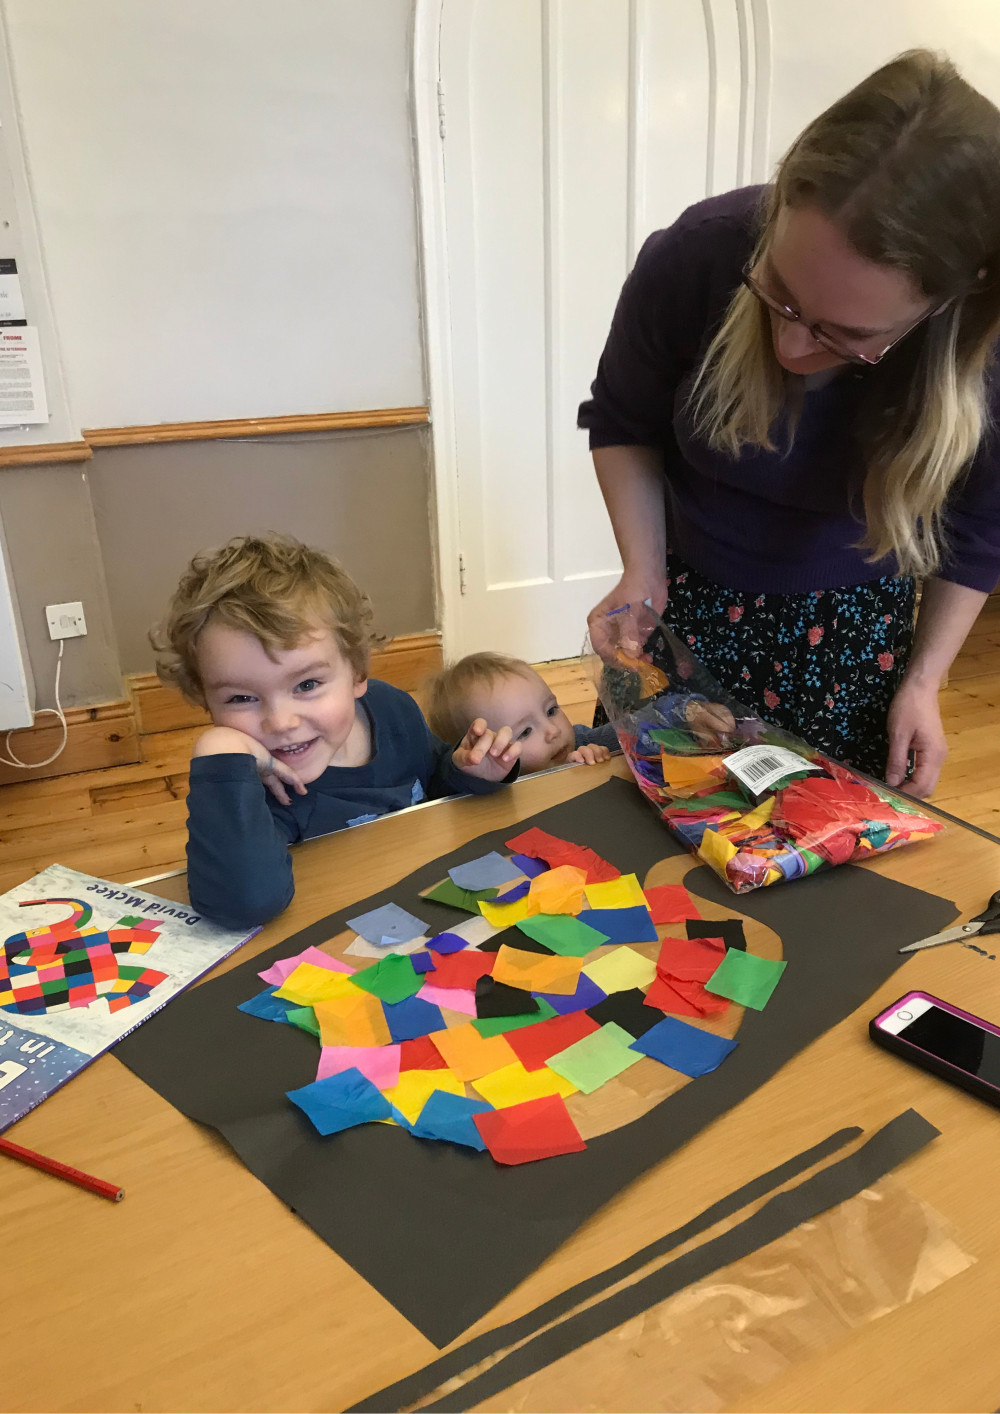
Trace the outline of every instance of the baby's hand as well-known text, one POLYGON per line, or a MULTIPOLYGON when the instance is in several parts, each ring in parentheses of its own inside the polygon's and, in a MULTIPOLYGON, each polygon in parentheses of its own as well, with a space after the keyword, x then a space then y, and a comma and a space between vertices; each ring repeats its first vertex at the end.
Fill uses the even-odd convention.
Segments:
POLYGON ((255 758, 257 769, 263 784, 282 805, 291 803, 285 787, 287 783, 299 794, 305 795, 307 790, 295 771, 283 763, 275 760, 263 745, 247 734, 233 728, 221 727, 211 727, 198 738, 193 753, 194 757, 215 754, 249 754, 255 758))
POLYGON ((483 718, 477 718, 471 725, 461 743, 454 749, 453 758, 456 766, 465 773, 493 781, 503 780, 513 767, 521 752, 521 744, 511 741, 512 731, 507 725, 493 733, 483 718))
POLYGON ((695 701, 688 703, 685 712, 687 723, 693 733, 703 745, 712 745, 735 729, 735 720, 731 712, 722 704, 695 701))
POLYGON ((590 765, 600 764, 610 759, 611 753, 607 747, 597 744, 586 744, 577 748, 566 757, 568 762, 590 765))

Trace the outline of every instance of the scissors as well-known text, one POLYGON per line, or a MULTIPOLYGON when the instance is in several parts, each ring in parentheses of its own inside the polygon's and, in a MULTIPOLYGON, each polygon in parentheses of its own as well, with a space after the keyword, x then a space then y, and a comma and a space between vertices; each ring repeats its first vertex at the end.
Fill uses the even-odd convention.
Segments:
POLYGON ((1000 889, 991 896, 985 910, 971 920, 898 949, 901 954, 956 941, 961 941, 974 936, 1000 933, 1000 889))

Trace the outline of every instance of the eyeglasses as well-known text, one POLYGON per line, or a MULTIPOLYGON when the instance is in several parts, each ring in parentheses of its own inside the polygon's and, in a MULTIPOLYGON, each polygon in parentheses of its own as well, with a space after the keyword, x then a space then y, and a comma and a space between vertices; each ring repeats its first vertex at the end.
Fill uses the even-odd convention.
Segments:
POLYGON ((812 339, 839 358, 856 365, 872 367, 880 363, 887 353, 928 318, 939 311, 940 305, 928 309, 876 355, 871 356, 850 348, 836 337, 826 332, 820 324, 805 324, 800 312, 784 304, 766 292, 750 273, 752 263, 748 262, 741 274, 741 282, 763 305, 788 322, 802 323, 812 339))

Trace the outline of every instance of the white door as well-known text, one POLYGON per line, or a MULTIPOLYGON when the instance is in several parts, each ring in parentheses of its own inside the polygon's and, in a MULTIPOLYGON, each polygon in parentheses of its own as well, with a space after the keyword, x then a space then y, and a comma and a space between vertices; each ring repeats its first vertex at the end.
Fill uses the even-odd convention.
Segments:
POLYGON ((589 389, 620 287, 645 236, 696 200, 758 178, 764 160, 767 56, 753 22, 752 0, 418 0, 415 63, 425 288, 445 649, 452 658, 483 647, 538 661, 579 653, 590 607, 616 582, 621 566, 575 411, 589 389))

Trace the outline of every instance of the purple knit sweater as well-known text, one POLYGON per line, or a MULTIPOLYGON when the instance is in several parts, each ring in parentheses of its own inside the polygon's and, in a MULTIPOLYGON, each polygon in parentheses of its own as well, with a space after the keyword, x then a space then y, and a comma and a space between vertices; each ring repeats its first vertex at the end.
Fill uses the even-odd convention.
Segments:
MULTIPOLYGON (((695 436, 686 400, 705 349, 722 320, 753 247, 755 215, 763 189, 755 186, 703 201, 685 211, 673 226, 648 237, 621 294, 590 398, 580 406, 579 426, 589 429, 591 448, 632 444, 663 450, 668 543, 674 552, 711 580, 739 591, 794 593, 860 584, 896 572, 893 558, 870 564, 856 545, 864 525, 850 507, 856 506, 864 470, 853 430, 866 381, 879 371, 848 368, 825 387, 807 392, 792 450, 743 449, 737 458, 713 451, 695 436)), ((993 425, 949 500, 945 522, 947 542, 941 577, 978 590, 992 591, 1000 575, 1000 376, 994 373, 989 386, 993 425)))

